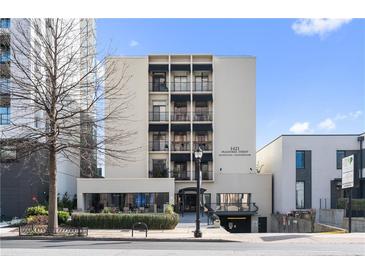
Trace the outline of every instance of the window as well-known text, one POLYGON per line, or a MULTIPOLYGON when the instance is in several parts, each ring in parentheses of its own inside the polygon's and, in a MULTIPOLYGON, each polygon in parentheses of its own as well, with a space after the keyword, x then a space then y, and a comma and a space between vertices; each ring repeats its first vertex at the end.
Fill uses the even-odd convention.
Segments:
POLYGON ((249 204, 250 202, 250 193, 217 193, 217 204, 249 204))
POLYGON ((346 152, 343 150, 337 150, 336 153, 336 165, 337 169, 342 169, 342 159, 346 156, 346 152))
POLYGON ((0 106, 0 125, 6 125, 10 124, 10 107, 8 106, 0 106))
POLYGON ((187 81, 187 77, 185 76, 175 76, 174 79, 174 86, 173 90, 178 91, 188 91, 190 90, 190 86, 188 82, 187 81))
POLYGON ((10 18, 0 18, 0 28, 10 28, 10 18))
POLYGON ((299 169, 304 169, 305 167, 305 151, 296 151, 296 168, 299 169))
POLYGON ((304 181, 297 181, 296 184, 296 208, 299 209, 304 209, 304 181))
POLYGON ((16 154, 16 147, 14 146, 2 146, 0 149, 0 162, 4 162, 9 161, 16 160, 17 155, 16 154))

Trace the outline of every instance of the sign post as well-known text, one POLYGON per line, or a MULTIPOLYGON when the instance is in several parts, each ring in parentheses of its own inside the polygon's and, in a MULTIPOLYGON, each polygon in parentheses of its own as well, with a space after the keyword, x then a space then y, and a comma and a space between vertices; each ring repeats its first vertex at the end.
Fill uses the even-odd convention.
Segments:
POLYGON ((348 189, 348 194, 349 202, 348 204, 349 218, 348 230, 350 234, 351 233, 352 217, 352 189, 354 185, 354 155, 349 155, 351 156, 345 157, 342 160, 342 189, 348 189))

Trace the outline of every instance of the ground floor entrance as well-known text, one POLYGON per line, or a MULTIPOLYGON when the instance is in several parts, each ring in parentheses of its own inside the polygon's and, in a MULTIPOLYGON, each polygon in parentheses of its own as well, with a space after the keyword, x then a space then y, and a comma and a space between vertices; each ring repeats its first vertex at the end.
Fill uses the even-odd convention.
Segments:
POLYGON ((221 224, 221 226, 225 228, 228 232, 233 233, 251 233, 251 216, 219 216, 221 224))
MULTIPOLYGON (((197 203, 196 205, 197 193, 197 189, 194 187, 187 187, 189 188, 180 189, 180 191, 176 194, 175 198, 175 202, 177 206, 178 206, 177 211, 181 213, 188 212, 196 212, 197 207, 196 209, 197 203)), ((204 193, 206 190, 201 188, 200 192, 201 196, 200 201, 202 208, 205 203, 205 197, 204 193)))

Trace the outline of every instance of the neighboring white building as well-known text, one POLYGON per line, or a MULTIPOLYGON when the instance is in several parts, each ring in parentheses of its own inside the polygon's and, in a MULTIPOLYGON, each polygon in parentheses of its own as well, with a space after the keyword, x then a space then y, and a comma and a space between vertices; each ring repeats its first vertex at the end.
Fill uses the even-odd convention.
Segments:
POLYGON ((355 156, 355 176, 356 186, 353 191, 353 198, 360 198, 365 196, 364 183, 359 187, 360 182, 359 178, 364 178, 364 163, 365 153, 363 148, 361 157, 360 152, 360 138, 364 139, 364 134, 335 134, 331 135, 282 135, 277 138, 257 151, 256 157, 259 165, 263 165, 261 171, 265 173, 272 173, 273 187, 273 212, 286 213, 297 210, 328 208, 336 208, 337 199, 343 196, 344 194, 340 187, 342 158, 354 154, 355 156), (363 174, 359 168, 362 160, 363 174))
MULTIPOLYGON (((111 57, 108 62, 116 68, 113 76, 106 85, 112 86, 120 77, 124 68, 127 68, 127 75, 131 76, 124 89, 135 94, 129 105, 130 122, 122 121, 106 122, 105 136, 112 134, 113 129, 120 128, 134 129, 137 133, 129 147, 141 148, 136 157, 138 161, 118 165, 111 157, 105 156, 105 179, 78 179, 78 207, 85 210, 97 210, 101 207, 116 207, 126 211, 130 208, 140 208, 151 210, 161 210, 164 203, 176 204, 177 210, 194 211, 196 206, 196 185, 194 151, 200 146, 204 152, 202 163, 202 187, 204 191, 205 203, 221 213, 231 214, 220 218, 226 223, 229 216, 236 215, 236 221, 231 221, 237 230, 257 231, 260 221, 260 231, 266 231, 266 223, 270 224, 271 204, 271 175, 263 174, 256 174, 256 61, 254 57, 242 56, 214 56, 206 54, 194 55, 155 55, 135 57, 111 57)), ((104 107, 108 114, 109 105, 104 107)))

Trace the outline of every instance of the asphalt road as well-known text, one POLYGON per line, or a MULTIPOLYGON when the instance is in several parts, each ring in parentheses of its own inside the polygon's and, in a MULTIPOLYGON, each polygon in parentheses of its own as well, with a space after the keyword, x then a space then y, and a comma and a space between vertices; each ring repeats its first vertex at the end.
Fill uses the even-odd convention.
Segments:
POLYGON ((330 256, 337 255, 365 255, 365 248, 364 244, 334 243, 272 243, 268 242, 264 243, 213 242, 153 242, 139 241, 135 242, 127 241, 83 241, 41 240, 2 240, 0 243, 1 251, 1 255, 62 255, 70 256, 81 255, 118 255, 125 256, 132 255, 136 256, 141 255, 222 255, 291 255, 326 255, 330 256))

